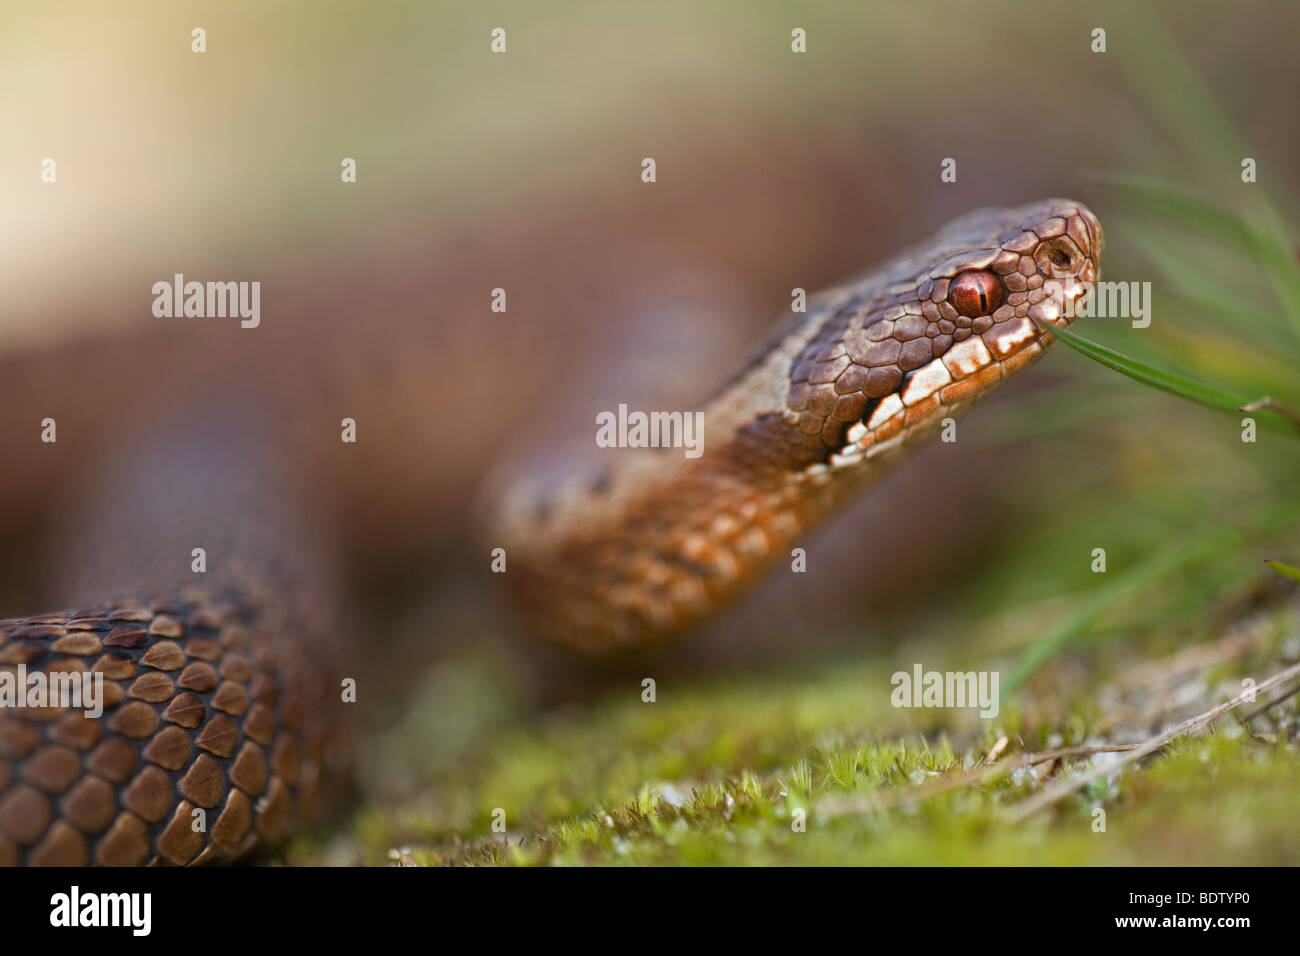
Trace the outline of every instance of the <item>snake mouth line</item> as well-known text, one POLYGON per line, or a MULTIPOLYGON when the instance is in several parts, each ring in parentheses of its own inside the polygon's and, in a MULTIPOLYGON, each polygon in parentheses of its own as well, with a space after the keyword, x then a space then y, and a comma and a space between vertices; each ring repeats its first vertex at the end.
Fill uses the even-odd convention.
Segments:
MULTIPOLYGON (((882 466, 1038 357, 1051 340, 1034 318, 1068 320, 1046 295, 1044 282, 1094 279, 1099 238, 1078 203, 1051 200, 1013 209, 985 210, 960 218, 930 239, 818 299, 813 310, 770 340, 761 357, 698 412, 699 457, 631 446, 605 458, 600 480, 570 481, 547 512, 503 510, 492 547, 531 632, 593 658, 657 647, 722 614, 856 490, 885 472, 882 466)), ((268 560, 264 568, 227 561, 198 587, 190 581, 195 567, 172 564, 167 578, 142 561, 126 562, 144 582, 120 604, 0 622, 0 668, 75 668, 104 675, 103 717, 0 710, 0 862, 188 863, 237 859, 277 840, 293 818, 308 819, 340 785, 348 691, 325 569, 314 566, 312 537, 291 518, 292 488, 229 486, 222 464, 170 453, 133 468, 156 481, 179 470, 184 496, 115 499, 190 514, 193 499, 211 509, 220 489, 236 495, 240 527, 224 529, 250 543, 226 550, 268 560), (208 486, 185 480, 198 461, 208 486), (196 813, 208 823, 202 833, 191 828, 196 813)), ((136 539, 109 520, 99 537, 125 544, 136 539)), ((622 408, 610 425, 622 444, 636 445, 622 433, 622 408)))
POLYGON ((810 299, 813 309, 784 323, 778 333, 703 407, 711 437, 708 452, 692 463, 672 456, 624 457, 610 463, 604 494, 595 495, 582 483, 558 497, 542 522, 534 509, 500 525, 512 563, 513 593, 546 638, 592 656, 659 644, 718 614, 841 502, 880 475, 904 448, 915 446, 1044 353, 1052 338, 1034 319, 1064 319, 1067 309, 1054 309, 1043 286, 1096 279, 1100 229, 1091 213, 1075 201, 1056 199, 1008 209, 984 209, 959 218, 934 236, 866 274, 810 299))

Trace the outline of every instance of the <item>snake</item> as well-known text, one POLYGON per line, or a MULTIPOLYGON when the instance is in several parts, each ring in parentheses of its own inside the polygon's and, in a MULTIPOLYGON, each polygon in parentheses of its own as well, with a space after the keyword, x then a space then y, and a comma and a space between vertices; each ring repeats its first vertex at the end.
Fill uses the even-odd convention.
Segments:
MULTIPOLYGON (((366 622, 338 604, 330 540, 310 517, 311 475, 290 475, 284 450, 251 435, 240 417, 220 414, 122 453, 69 531, 67 549, 86 570, 68 589, 78 606, 0 621, 0 689, 54 685, 72 674, 99 688, 99 714, 80 701, 48 698, 0 707, 0 865, 185 865, 242 861, 263 853, 341 800, 355 743, 354 688, 369 655, 366 622), (144 513, 158 516, 159 527, 140 528, 144 513), (159 560, 182 549, 192 561, 159 560)), ((676 446, 606 449, 599 468, 554 481, 519 475, 496 500, 482 533, 523 632, 581 662, 672 645, 717 616, 791 557, 814 529, 938 432, 952 430, 961 412, 1038 359, 1073 318, 1072 302, 1098 279, 1104 239, 1097 217, 1080 202, 1053 199, 969 212, 870 270, 795 304, 768 339, 699 405, 703 452, 693 458, 676 446)))

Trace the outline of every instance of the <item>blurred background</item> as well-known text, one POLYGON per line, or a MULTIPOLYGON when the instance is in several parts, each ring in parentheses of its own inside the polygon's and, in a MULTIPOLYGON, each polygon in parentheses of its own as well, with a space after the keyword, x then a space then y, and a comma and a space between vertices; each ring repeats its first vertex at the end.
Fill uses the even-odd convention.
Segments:
POLYGON ((776 772, 864 734, 954 733, 956 761, 981 735, 880 708, 885 693, 866 676, 905 660, 1005 668, 1027 687, 1012 709, 1021 740, 1095 729, 1074 707, 1105 673, 1219 633, 1286 585, 1258 559, 1297 560, 1296 443, 1276 429, 1244 445, 1238 420, 1138 386, 1061 348, 963 422, 956 448, 924 452, 810 544, 810 574, 776 582, 663 667, 706 679, 694 710, 644 738, 671 767, 622 766, 628 738, 589 739, 589 710, 554 731, 493 750, 525 699, 509 621, 482 598, 486 564, 469 515, 486 508, 483 488, 520 456, 588 435, 595 409, 689 406, 722 382, 788 306, 791 288, 817 289, 861 270, 972 208, 1065 196, 1088 203, 1107 229, 1104 279, 1152 281, 1156 313, 1147 331, 1109 320, 1079 325, 1082 334, 1253 397, 1296 395, 1296 281, 1195 216, 1211 206, 1294 249, 1292 176, 1300 143, 1293 44, 1300 13, 1276 4, 666 2, 656 3, 43 3, 0 12, 0 180, 2 192, 0 615, 62 604, 47 542, 61 510, 122 438, 208 386, 267 390, 286 406, 338 533, 357 602, 382 623, 393 662, 418 652, 439 664, 393 677, 384 738, 367 767, 360 839, 327 859, 368 859, 415 833, 435 847, 458 841, 482 822, 484 780, 528 766, 547 783, 509 781, 534 830, 618 803, 661 777, 723 781, 776 772), (262 327, 243 331, 236 321, 155 319, 150 286, 174 275, 262 282, 262 327), (926 506, 959 499, 969 519, 956 528, 926 506), (1106 592, 1088 568, 1093 547, 1111 556, 1106 592), (337 422, 356 418, 360 444, 339 449, 337 422), (44 416, 59 420, 58 446, 36 443, 44 416), (1259 183, 1241 183, 1242 157, 1257 159, 1259 183), (508 290, 508 313, 488 310, 494 287, 508 290), (494 27, 507 30, 507 54, 489 52, 494 27), (939 183, 943 158, 957 159, 957 182, 939 183), (394 793, 415 795, 415 808, 389 813, 394 793), (791 53, 793 28, 807 30, 807 54, 791 53), (344 157, 356 159, 357 183, 339 181, 344 157), (645 156, 657 160, 657 183, 639 180, 645 156), (45 157, 57 160, 57 183, 40 181, 45 157), (194 27, 206 30, 206 53, 190 52, 194 27), (1092 53, 1094 28, 1106 30, 1106 53, 1092 53), (725 706, 765 699, 762 712, 725 706))

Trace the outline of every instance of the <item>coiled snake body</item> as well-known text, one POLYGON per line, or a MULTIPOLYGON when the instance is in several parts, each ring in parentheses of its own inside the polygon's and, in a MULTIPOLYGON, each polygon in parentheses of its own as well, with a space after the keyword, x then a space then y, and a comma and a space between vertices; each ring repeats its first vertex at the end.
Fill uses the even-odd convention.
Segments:
MULTIPOLYGON (((1058 279, 1068 297, 1097 277, 1103 238, 1097 219, 1078 202, 1050 200, 1019 207, 972 212, 880 267, 816 297, 703 406, 704 454, 692 460, 676 449, 620 450, 604 472, 538 496, 524 483, 507 497, 487 538, 508 555, 507 588, 540 636, 593 656, 659 643, 714 615, 792 548, 813 525, 943 423, 1038 357, 1051 340, 1037 323, 1066 324, 1070 316, 1047 283, 1058 279)), ((204 495, 233 497, 218 515, 239 514, 242 533, 218 550, 220 570, 200 576, 158 568, 150 553, 115 561, 118 573, 93 578, 127 596, 106 603, 0 622, 0 675, 102 673, 105 707, 99 718, 60 707, 0 707, 0 864, 192 864, 239 858, 278 839, 292 823, 326 801, 344 774, 348 707, 343 694, 352 624, 328 607, 322 545, 288 516, 298 489, 270 495, 278 470, 258 452, 213 461, 170 447, 143 472, 208 475, 209 486, 186 484, 169 509, 168 538, 193 541, 185 519, 204 495)), ((109 523, 77 546, 92 551, 103 537, 129 537, 129 530, 109 523)))

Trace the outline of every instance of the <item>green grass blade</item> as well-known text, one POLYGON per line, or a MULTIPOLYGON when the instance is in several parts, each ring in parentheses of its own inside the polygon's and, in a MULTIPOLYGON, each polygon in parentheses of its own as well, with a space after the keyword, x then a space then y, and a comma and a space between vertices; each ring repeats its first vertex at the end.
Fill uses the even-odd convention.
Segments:
MULTIPOLYGON (((1244 528, 1216 525, 1178 540, 1149 559, 1108 575, 1108 581, 1079 605, 1059 627, 1035 641, 1021 657, 1001 691, 1001 697, 1004 701, 1041 666, 1067 645, 1086 634, 1107 610, 1123 598, 1186 568, 1245 543, 1250 535, 1275 532, 1277 528, 1290 525, 1300 516, 1300 501, 1288 500, 1249 517, 1244 528)), ((1268 565, 1278 572, 1291 576, 1290 571, 1300 575, 1300 570, 1269 559, 1268 565)))
POLYGON ((1055 630, 1036 641, 1022 656, 1001 690, 1004 700, 1017 689, 1040 667, 1064 647, 1089 631, 1105 612, 1121 599, 1170 574, 1229 546, 1238 538, 1238 531, 1223 527, 1215 527, 1191 539, 1177 542, 1151 559, 1109 576, 1109 580, 1081 605, 1055 630))
POLYGON ((1225 211, 1169 183, 1139 175, 1095 170, 1088 175, 1099 185, 1130 205, 1156 214, 1164 219, 1190 227, 1214 238, 1241 254, 1254 257, 1261 245, 1273 245, 1271 241, 1266 243, 1255 228, 1236 215, 1225 211))
POLYGON ((1133 229, 1144 256, 1150 259, 1164 275, 1168 295, 1190 306, 1189 315, 1203 317, 1220 330, 1228 329, 1251 345, 1267 343, 1272 349, 1283 351, 1293 360, 1300 360, 1300 343, 1271 310, 1271 306, 1264 306, 1244 297, 1241 291, 1226 287, 1198 263, 1194 264, 1169 251, 1170 243, 1158 235, 1158 230, 1141 228, 1135 225, 1133 229))
POLYGON ((1043 329, 1058 337, 1070 347, 1096 362, 1142 383, 1212 409, 1226 412, 1261 411, 1269 413, 1264 421, 1273 425, 1285 422, 1290 433, 1300 436, 1300 422, 1293 411, 1270 398, 1264 397, 1248 403, 1238 396, 1160 369, 1089 340, 1068 329, 1040 323, 1043 329))
POLYGON ((1264 563, 1277 572, 1300 583, 1300 568, 1278 561, 1265 558, 1264 563))
POLYGON ((1295 252, 1275 212, 1270 208, 1266 214, 1267 224, 1257 226, 1235 214, 1223 210, 1173 185, 1143 176, 1096 171, 1090 175, 1096 182, 1133 206, 1155 213, 1165 219, 1197 230, 1215 239, 1246 259, 1259 264, 1264 270, 1288 320, 1292 336, 1300 340, 1300 269, 1295 252))
POLYGON ((1060 339, 1068 346, 1096 362, 1148 385, 1216 410, 1235 412, 1245 403, 1245 399, 1164 371, 1139 360, 1115 351, 1083 337, 1070 330, 1043 323, 1041 327, 1060 339))

